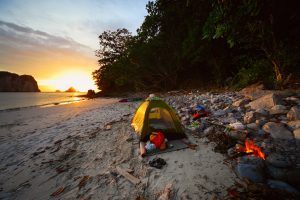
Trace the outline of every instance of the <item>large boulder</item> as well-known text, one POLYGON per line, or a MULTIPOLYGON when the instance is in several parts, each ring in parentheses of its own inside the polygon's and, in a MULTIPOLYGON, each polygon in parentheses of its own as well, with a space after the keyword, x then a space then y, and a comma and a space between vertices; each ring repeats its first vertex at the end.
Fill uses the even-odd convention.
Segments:
POLYGON ((248 179, 256 183, 263 183, 265 180, 265 176, 263 170, 260 165, 246 164, 241 163, 237 165, 237 173, 239 177, 243 179, 244 178, 248 179))
POLYGON ((282 105, 283 103, 281 96, 278 95, 274 93, 272 93, 263 96, 253 101, 248 104, 251 108, 255 110, 258 109, 262 109, 267 108, 269 109, 277 105, 282 105))
POLYGON ((276 105, 271 108, 269 113, 272 115, 285 114, 288 112, 287 107, 283 105, 276 105))
POLYGON ((294 138, 292 133, 286 128, 285 128, 284 124, 272 122, 268 122, 263 126, 263 130, 268 133, 269 133, 272 138, 277 139, 292 139, 294 138))
POLYGON ((287 117, 290 121, 295 120, 299 120, 300 118, 300 106, 293 106, 287 114, 287 117))
POLYGON ((265 89, 264 85, 260 83, 258 83, 248 86, 242 90, 241 89, 240 93, 248 98, 250 98, 252 100, 256 99, 260 97, 270 93, 272 91, 267 90, 263 90, 265 89))

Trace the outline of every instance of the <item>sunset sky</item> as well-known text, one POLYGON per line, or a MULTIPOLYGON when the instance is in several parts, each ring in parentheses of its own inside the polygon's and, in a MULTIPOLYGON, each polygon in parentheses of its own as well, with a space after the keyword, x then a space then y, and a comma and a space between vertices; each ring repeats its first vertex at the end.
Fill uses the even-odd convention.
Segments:
POLYGON ((104 30, 115 30, 118 28, 127 28, 134 34, 143 21, 146 14, 146 5, 149 0, 0 0, 0 71, 7 71, 19 74, 19 75, 26 74, 32 75, 38 82, 40 89, 43 91, 65 90, 73 85, 77 90, 84 91, 88 89, 97 89, 91 77, 91 72, 98 68, 97 63, 97 57, 95 57, 94 52, 98 47, 98 37, 104 30))

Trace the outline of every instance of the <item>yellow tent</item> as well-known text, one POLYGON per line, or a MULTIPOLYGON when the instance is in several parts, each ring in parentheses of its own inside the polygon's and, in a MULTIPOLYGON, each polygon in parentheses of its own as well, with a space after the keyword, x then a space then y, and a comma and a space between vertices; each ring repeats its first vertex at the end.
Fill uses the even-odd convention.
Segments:
POLYGON ((149 135, 154 131, 161 131, 165 136, 169 140, 184 138, 186 137, 182 128, 179 118, 174 111, 168 104, 163 101, 159 99, 147 99, 139 106, 132 120, 132 126, 135 130, 140 136, 141 141, 145 142, 149 139, 149 135))

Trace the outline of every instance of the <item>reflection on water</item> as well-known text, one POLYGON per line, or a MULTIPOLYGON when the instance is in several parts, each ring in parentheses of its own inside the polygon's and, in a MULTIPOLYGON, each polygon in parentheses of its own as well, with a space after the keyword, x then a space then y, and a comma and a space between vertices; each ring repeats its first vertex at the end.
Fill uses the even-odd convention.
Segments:
POLYGON ((71 93, 33 93, 21 92, 17 93, 13 92, 1 92, 0 95, 0 110, 3 110, 19 108, 36 106, 49 107, 49 106, 67 104, 81 101, 86 99, 78 96, 86 93, 77 93, 79 92, 71 93))

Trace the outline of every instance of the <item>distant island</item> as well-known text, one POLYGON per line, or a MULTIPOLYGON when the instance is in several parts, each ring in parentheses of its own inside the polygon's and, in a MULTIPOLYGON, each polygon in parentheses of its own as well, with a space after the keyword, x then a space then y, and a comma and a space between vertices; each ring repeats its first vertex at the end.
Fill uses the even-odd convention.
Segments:
POLYGON ((77 92, 75 88, 73 87, 71 87, 64 92, 77 92))
POLYGON ((38 87, 37 81, 35 80, 33 76, 29 75, 20 75, 13 73, 12 73, 5 71, 0 71, 0 92, 40 92, 40 90, 38 87))

